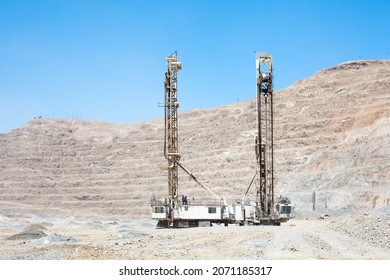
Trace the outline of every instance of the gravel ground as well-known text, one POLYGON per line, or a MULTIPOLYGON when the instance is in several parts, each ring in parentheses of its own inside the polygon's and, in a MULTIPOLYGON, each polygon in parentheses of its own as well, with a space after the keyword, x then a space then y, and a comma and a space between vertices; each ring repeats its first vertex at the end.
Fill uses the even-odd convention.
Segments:
POLYGON ((373 215, 364 214, 363 215, 353 216, 346 216, 339 219, 334 219, 330 225, 331 228, 345 233, 354 238, 362 239, 368 244, 373 244, 390 249, 390 214, 386 214, 371 216, 373 215))
POLYGON ((93 259, 108 260, 174 260, 178 259, 189 260, 235 259, 239 260, 262 259, 294 259, 298 260, 311 259, 348 259, 352 260, 363 259, 390 259, 389 235, 390 236, 389 216, 385 215, 377 216, 360 215, 333 217, 324 219, 292 220, 279 226, 241 226, 230 225, 226 227, 220 225, 204 228, 174 229, 155 229, 156 222, 151 220, 139 220, 113 219, 94 217, 40 217, 36 216, 22 217, 0 217, 0 259, 7 260, 23 259, 36 260, 42 259, 49 260, 93 259), (46 236, 38 236, 25 234, 39 228, 46 236), (8 238, 16 235, 23 232, 23 238, 8 238))

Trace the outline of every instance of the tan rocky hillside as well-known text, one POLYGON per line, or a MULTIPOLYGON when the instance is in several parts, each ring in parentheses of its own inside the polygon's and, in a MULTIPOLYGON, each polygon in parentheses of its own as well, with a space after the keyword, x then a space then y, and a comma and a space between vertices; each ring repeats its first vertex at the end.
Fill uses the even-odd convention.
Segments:
MULTIPOLYGON (((342 64, 319 72, 309 78, 297 82, 286 89, 275 92, 275 160, 276 194, 290 195, 299 212, 308 214, 312 207, 312 193, 316 192, 316 209, 321 212, 328 212, 378 209, 384 212, 390 209, 390 61, 356 61, 342 64)), ((0 214, 19 214, 23 213, 81 215, 126 215, 130 217, 149 217, 149 200, 152 195, 163 197, 167 193, 166 162, 163 156, 163 119, 128 125, 117 125, 95 121, 34 119, 21 128, 0 136, 0 214)), ((254 137, 256 124, 255 99, 207 110, 196 110, 180 113, 179 122, 181 161, 200 180, 217 193, 230 199, 241 198, 255 172, 254 137)), ((182 171, 180 175, 180 191, 190 198, 208 195, 182 171)), ((184 95, 186 90, 182 87, 179 94, 184 95)))

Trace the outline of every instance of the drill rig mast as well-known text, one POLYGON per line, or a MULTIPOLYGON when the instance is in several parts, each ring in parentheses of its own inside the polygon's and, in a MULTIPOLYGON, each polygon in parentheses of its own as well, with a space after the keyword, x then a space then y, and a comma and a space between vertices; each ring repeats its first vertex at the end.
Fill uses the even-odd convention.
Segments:
POLYGON ((178 100, 177 77, 178 71, 182 68, 181 62, 177 62, 177 52, 175 52, 166 58, 167 62, 167 69, 166 69, 164 86, 165 94, 165 101, 164 105, 165 109, 165 127, 164 150, 164 155, 168 162, 168 195, 170 210, 171 211, 170 216, 173 218, 179 204, 178 197, 178 162, 180 159, 180 155, 178 151, 178 109, 179 105, 178 100))
POLYGON ((256 157, 258 166, 259 182, 256 192, 257 215, 261 221, 272 219, 274 205, 273 160, 273 86, 272 59, 270 53, 256 53, 257 89, 257 115, 258 129, 255 141, 255 145, 256 157))
POLYGON ((273 81, 272 58, 270 53, 264 53, 256 52, 256 63, 257 105, 257 134, 255 140, 255 148, 257 163, 257 171, 255 176, 259 175, 258 184, 256 190, 256 200, 255 221, 264 225, 280 225, 281 222, 285 222, 294 217, 294 208, 289 198, 280 196, 276 202, 274 199, 274 161, 273 138, 274 123, 273 108, 273 81))

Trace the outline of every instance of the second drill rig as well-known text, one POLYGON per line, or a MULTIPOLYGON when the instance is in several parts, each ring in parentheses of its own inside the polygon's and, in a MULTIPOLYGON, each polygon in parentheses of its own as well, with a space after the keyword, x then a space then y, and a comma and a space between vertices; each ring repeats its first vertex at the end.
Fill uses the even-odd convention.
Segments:
POLYGON ((256 189, 256 202, 255 221, 260 224, 269 225, 280 225, 281 222, 285 222, 289 219, 293 217, 293 207, 290 201, 287 197, 280 197, 275 205, 274 194, 274 150, 273 135, 274 125, 273 102, 273 81, 272 58, 270 53, 264 53, 256 52, 256 61, 257 107, 257 133, 255 139, 255 150, 257 162, 257 173, 259 176, 259 182, 256 189))

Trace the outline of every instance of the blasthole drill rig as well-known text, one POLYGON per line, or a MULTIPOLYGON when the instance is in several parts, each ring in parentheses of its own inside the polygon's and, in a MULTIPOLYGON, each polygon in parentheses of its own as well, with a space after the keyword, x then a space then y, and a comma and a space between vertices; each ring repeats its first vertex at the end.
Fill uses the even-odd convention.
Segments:
POLYGON ((165 101, 160 104, 165 110, 164 155, 168 162, 168 197, 160 199, 152 196, 151 200, 152 218, 158 220, 157 228, 210 226, 214 223, 249 225, 278 225, 293 217, 293 207, 287 197, 281 198, 275 203, 274 199, 273 168, 273 115, 272 60, 270 54, 263 54, 257 53, 256 63, 257 75, 257 99, 258 129, 255 142, 255 148, 258 168, 245 194, 244 198, 248 193, 254 180, 258 182, 256 189, 256 201, 250 201, 242 200, 228 204, 225 198, 218 196, 208 187, 199 181, 180 161, 180 155, 178 147, 178 85, 177 80, 178 72, 183 67, 177 59, 176 52, 166 58, 167 62, 164 85, 165 101), (185 197, 179 197, 178 174, 179 168, 189 175, 194 181, 211 195, 212 199, 189 200, 185 197))

